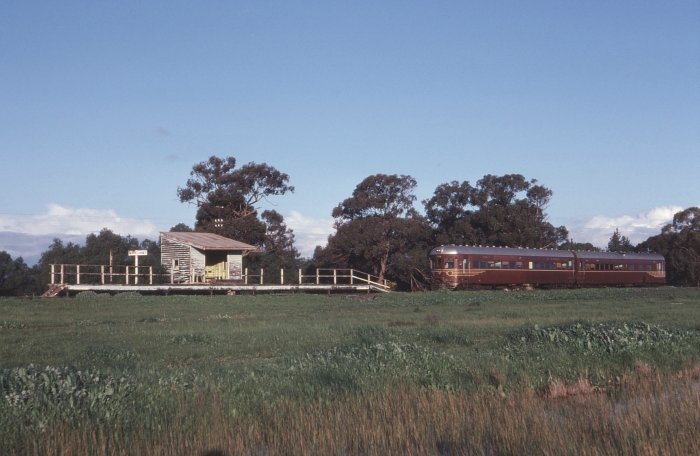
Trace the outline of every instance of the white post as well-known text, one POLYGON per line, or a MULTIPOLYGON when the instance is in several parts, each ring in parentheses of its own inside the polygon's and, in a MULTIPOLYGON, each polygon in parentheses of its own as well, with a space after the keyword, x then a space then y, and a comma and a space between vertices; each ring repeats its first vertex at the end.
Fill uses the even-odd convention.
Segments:
POLYGON ((51 269, 50 276, 51 277, 50 282, 52 285, 55 284, 55 265, 53 264, 51 264, 50 269, 51 269))
POLYGON ((354 283, 354 270, 352 269, 350 269, 350 284, 353 285, 354 283))
POLYGON ((76 284, 79 285, 80 283, 80 264, 76 265, 76 284))
POLYGON ((248 285, 248 268, 245 268, 244 271, 244 284, 247 285, 248 285))
POLYGON ((260 270, 260 285, 263 285, 263 280, 264 270, 262 267, 260 270))
POLYGON ((333 269, 333 281, 334 285, 337 285, 337 270, 335 269, 333 269))
POLYGON ((63 284, 65 283, 64 278, 64 264, 61 264, 60 267, 60 283, 63 284))
POLYGON ((283 285, 284 283, 284 270, 282 267, 280 270, 280 284, 283 285))
POLYGON ((320 283, 319 269, 317 267, 316 272, 316 284, 319 285, 320 283))
POLYGON ((149 284, 152 285, 153 285, 153 267, 151 266, 149 266, 149 284))
POLYGON ((302 270, 303 269, 299 268, 299 283, 301 286, 302 282, 302 270))
POLYGON ((139 281, 138 277, 139 269, 139 260, 138 262, 139 256, 135 256, 135 285, 138 285, 139 281))
POLYGON ((104 285, 105 283, 105 266, 103 265, 102 264, 100 268, 101 274, 101 284, 104 285))

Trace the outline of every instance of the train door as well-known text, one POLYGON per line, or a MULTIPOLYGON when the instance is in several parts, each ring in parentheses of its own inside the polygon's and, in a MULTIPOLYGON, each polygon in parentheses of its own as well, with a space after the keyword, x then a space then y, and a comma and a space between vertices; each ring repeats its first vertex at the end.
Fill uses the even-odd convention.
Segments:
POLYGON ((574 257, 573 263, 574 275, 574 286, 579 286, 585 282, 585 266, 584 261, 577 256, 575 251, 571 251, 574 257))

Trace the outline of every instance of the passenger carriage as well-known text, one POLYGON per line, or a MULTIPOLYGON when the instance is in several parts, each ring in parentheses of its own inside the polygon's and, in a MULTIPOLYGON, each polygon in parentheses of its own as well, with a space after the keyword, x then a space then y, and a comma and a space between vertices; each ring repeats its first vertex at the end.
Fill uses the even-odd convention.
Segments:
POLYGON ((434 248, 430 253, 430 261, 433 280, 438 286, 450 288, 470 288, 526 285, 548 287, 603 286, 608 285, 649 285, 665 283, 665 265, 664 258, 657 254, 619 253, 519 248, 447 245, 434 248))

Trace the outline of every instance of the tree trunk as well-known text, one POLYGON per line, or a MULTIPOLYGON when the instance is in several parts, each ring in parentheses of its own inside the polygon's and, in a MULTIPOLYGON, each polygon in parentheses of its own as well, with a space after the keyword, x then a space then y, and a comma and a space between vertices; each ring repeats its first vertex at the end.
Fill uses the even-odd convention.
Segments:
POLYGON ((389 243, 385 244, 385 249, 380 259, 380 267, 378 276, 380 282, 384 280, 384 277, 386 273, 388 262, 390 250, 389 243))

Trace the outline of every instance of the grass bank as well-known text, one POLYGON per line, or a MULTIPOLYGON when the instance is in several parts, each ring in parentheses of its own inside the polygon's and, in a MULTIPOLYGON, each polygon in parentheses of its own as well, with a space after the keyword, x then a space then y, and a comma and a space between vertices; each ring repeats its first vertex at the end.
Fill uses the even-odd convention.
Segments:
POLYGON ((700 292, 694 289, 658 288, 533 291, 529 292, 443 292, 354 297, 299 295, 214 297, 144 297, 130 294, 111 296, 84 294, 69 300, 0 300, 0 449, 3 454, 202 454, 212 448, 228 454, 515 454, 534 453, 579 454, 641 453, 698 453, 690 430, 699 426, 700 292))

